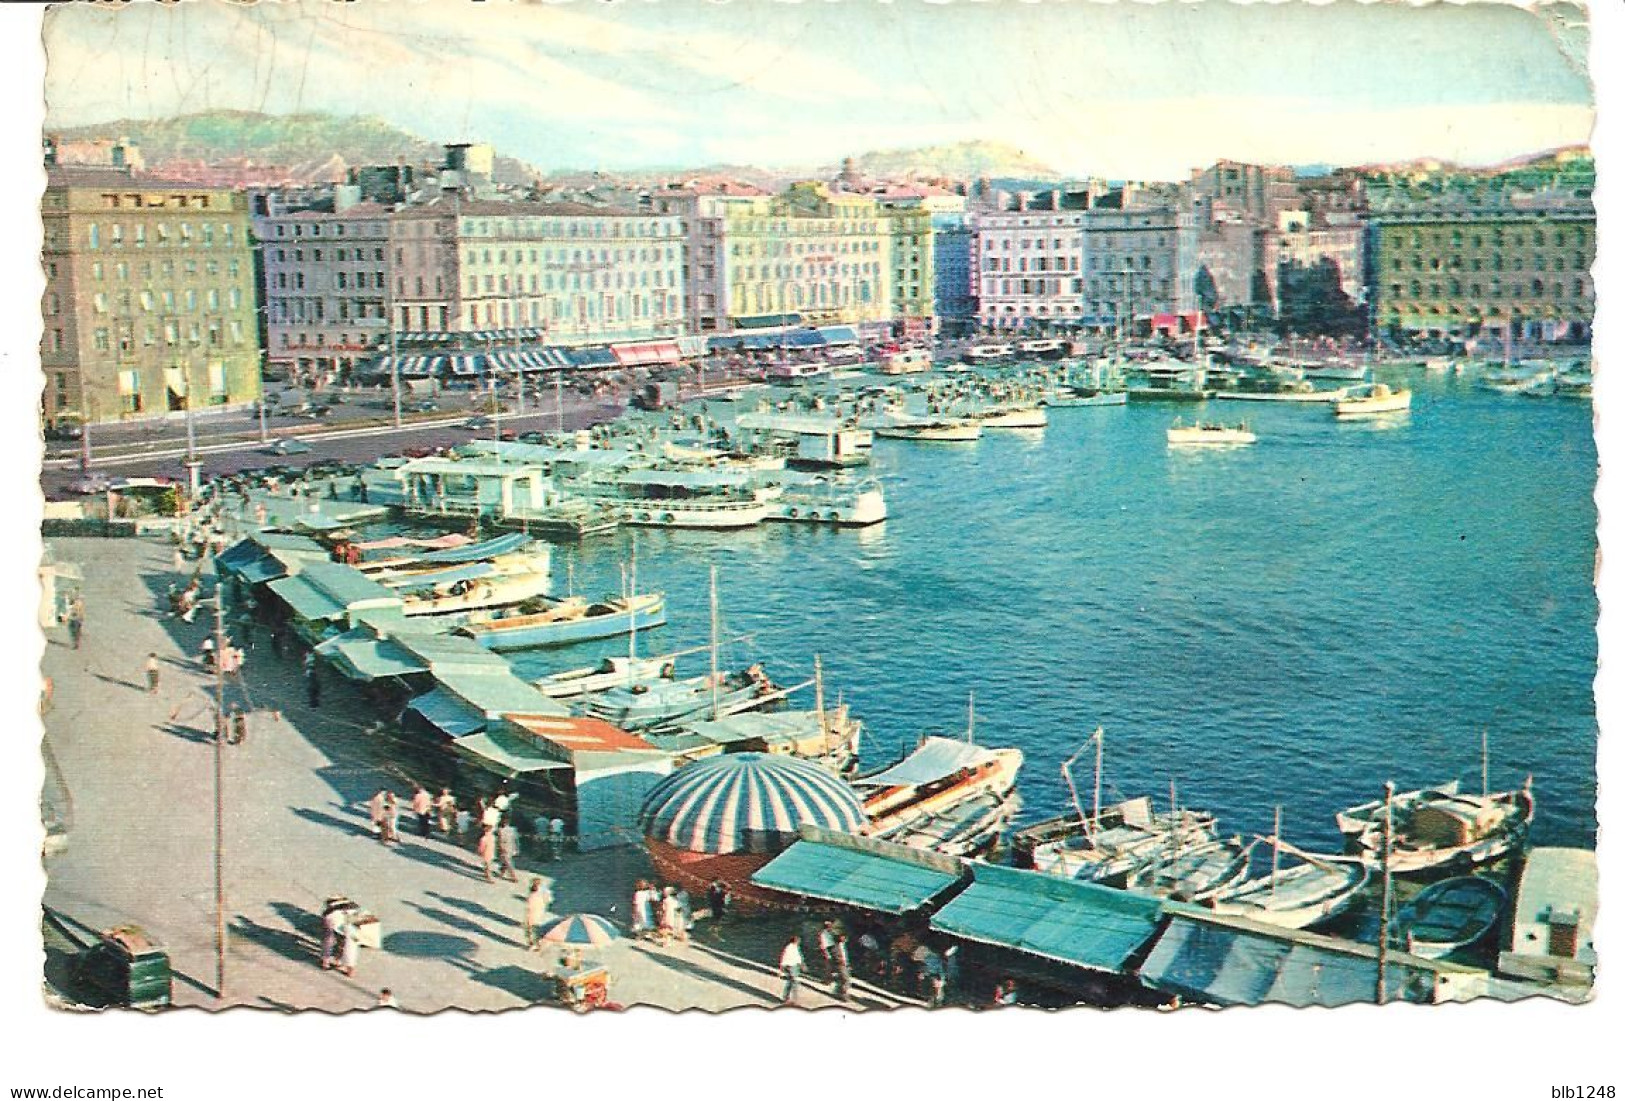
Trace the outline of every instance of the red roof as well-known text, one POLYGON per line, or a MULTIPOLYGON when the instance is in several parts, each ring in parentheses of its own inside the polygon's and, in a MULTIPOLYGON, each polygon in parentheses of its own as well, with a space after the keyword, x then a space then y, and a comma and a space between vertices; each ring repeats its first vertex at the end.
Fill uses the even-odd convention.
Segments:
POLYGON ((507 714, 506 719, 527 732, 569 753, 635 751, 655 752, 657 748, 637 736, 597 718, 543 715, 507 714))

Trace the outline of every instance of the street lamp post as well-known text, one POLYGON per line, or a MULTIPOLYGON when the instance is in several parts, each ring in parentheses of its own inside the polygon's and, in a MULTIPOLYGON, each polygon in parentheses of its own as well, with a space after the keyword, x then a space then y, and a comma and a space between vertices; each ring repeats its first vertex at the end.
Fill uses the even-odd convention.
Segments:
POLYGON ((226 957, 228 942, 223 866, 223 750, 226 732, 224 661, 227 642, 224 626, 225 596, 222 579, 217 577, 215 599, 215 690, 214 783, 214 879, 216 914, 215 940, 216 944, 215 994, 217 1001, 224 1001, 226 993, 226 957))

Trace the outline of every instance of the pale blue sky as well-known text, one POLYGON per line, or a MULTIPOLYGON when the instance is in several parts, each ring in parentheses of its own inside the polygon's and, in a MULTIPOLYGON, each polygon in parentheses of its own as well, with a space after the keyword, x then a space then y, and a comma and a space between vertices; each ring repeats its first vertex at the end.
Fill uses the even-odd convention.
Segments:
POLYGON ((640 4, 407 2, 233 4, 204 0, 172 6, 64 7, 47 18, 49 123, 63 125, 218 108, 375 114, 432 140, 486 140, 545 169, 711 163, 813 164, 868 150, 977 138, 1007 141, 1065 173, 1170 178, 1221 156, 1260 161, 1356 163, 1427 155, 1478 163, 1587 139, 1592 118, 1581 8, 1549 8, 1546 19, 1507 5, 1364 5, 1100 4, 1081 0, 878 3, 666 0, 640 4))

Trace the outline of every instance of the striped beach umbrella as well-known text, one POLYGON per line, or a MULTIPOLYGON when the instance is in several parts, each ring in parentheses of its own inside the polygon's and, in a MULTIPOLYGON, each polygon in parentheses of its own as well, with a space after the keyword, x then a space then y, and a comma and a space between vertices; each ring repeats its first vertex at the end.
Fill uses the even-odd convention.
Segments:
POLYGON ((795 839, 799 826, 807 824, 850 833, 860 832, 867 821, 859 797, 848 784, 815 764, 790 756, 748 752, 709 757, 681 768, 649 792, 641 814, 645 837, 691 852, 713 854, 774 852, 795 839))
POLYGON ((576 914, 555 919, 541 927, 538 937, 544 943, 591 947, 602 947, 617 939, 619 934, 610 922, 594 914, 576 914))

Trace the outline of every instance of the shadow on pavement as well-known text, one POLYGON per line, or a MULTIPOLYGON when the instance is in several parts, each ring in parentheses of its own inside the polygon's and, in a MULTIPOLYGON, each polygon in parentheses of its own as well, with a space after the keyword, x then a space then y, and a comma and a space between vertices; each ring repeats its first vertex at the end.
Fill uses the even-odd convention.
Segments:
POLYGON ((554 1002, 554 984, 550 977, 517 965, 509 965, 472 974, 472 980, 510 994, 528 1003, 554 1002))
POLYGON ((445 933, 421 930, 408 930, 384 935, 382 942, 383 949, 391 954, 405 957, 441 959, 450 960, 472 970, 476 969, 473 960, 478 944, 468 938, 445 933))
MULTIPOLYGON (((515 915, 505 914, 469 900, 442 894, 436 891, 431 890, 426 892, 427 896, 447 905, 463 910, 473 915, 504 924, 510 924, 517 920, 515 915)), ((519 907, 522 912, 523 903, 519 907)))
POLYGON ((409 902, 408 905, 425 917, 458 930, 479 935, 497 944, 517 949, 525 947, 514 939, 502 935, 452 912, 409 902))
POLYGON ((283 957, 297 962, 312 963, 317 960, 320 951, 307 938, 297 933, 260 924, 249 918, 239 915, 231 926, 233 936, 240 936, 283 957))
POLYGON ((649 961, 681 974, 702 979, 707 982, 731 988, 749 996, 757 1002, 765 1004, 776 1004, 777 999, 759 988, 732 978, 692 960, 669 955, 640 944, 634 944, 633 948, 644 956, 649 961))

